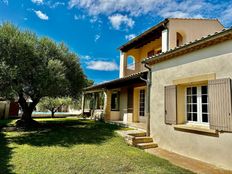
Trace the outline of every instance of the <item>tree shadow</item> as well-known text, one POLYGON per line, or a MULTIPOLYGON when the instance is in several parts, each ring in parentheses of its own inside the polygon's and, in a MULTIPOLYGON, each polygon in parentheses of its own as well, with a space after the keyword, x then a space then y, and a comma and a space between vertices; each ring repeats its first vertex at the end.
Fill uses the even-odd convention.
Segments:
POLYGON ((12 148, 8 147, 8 143, 9 144, 7 139, 5 135, 1 130, 0 128, 0 173, 7 174, 13 174, 12 169, 12 165, 9 164, 10 158, 11 160, 12 148))
POLYGON ((20 136, 15 136, 10 138, 10 141, 16 143, 20 145, 22 144, 26 144, 34 146, 55 146, 70 147, 74 145, 81 144, 99 144, 103 143, 114 136, 114 131, 119 128, 118 126, 104 123, 100 122, 88 121, 49 121, 41 124, 39 128, 32 129, 20 132, 20 136))
POLYGON ((11 124, 14 120, 15 119, 0 119, 0 129, 11 124))

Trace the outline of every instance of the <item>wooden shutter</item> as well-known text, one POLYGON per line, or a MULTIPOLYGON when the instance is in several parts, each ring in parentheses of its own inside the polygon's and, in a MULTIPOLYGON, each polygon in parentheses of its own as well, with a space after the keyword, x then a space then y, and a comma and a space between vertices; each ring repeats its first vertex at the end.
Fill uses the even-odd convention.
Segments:
POLYGON ((177 110, 176 103, 177 105, 176 100, 177 102, 176 93, 176 86, 174 85, 170 86, 166 86, 165 89, 165 123, 168 124, 176 124, 177 122, 177 113, 176 115, 177 110))
POLYGON ((232 131, 232 127, 231 108, 231 80, 229 79, 216 79, 218 80, 213 80, 209 81, 208 86, 209 109, 209 120, 210 128, 213 129, 221 131, 232 131))

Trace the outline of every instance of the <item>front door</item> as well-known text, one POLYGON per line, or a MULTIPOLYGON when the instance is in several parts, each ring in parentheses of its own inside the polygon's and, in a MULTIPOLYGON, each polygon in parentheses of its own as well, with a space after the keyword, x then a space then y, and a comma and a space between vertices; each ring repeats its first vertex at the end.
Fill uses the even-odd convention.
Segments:
POLYGON ((142 122, 146 122, 145 115, 145 90, 143 89, 141 89, 139 93, 139 121, 142 122))

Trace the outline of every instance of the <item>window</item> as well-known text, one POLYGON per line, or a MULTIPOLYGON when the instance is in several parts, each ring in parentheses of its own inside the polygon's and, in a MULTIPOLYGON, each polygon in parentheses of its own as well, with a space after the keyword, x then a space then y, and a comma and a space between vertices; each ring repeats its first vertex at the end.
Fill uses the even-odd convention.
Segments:
POLYGON ((183 38, 181 34, 177 32, 176 35, 176 46, 179 47, 181 45, 183 45, 183 38))
POLYGON ((154 52, 156 51, 152 50, 147 53, 147 57, 151 57, 156 53, 154 52))
POLYGON ((139 112, 139 116, 145 116, 145 90, 140 90, 140 105, 139 112))
POLYGON ((111 110, 114 111, 119 111, 119 92, 113 92, 111 98, 111 110))
POLYGON ((188 87, 186 91, 186 106, 187 122, 198 123, 205 124, 203 123, 208 123, 208 86, 197 86, 192 87, 188 87))
POLYGON ((135 70, 135 58, 132 56, 128 56, 127 59, 127 69, 134 70, 135 70))
POLYGON ((127 104, 128 109, 127 107, 128 110, 126 111, 129 113, 133 113, 133 100, 134 96, 132 95, 134 95, 134 91, 133 88, 128 88, 128 95, 127 98, 128 96, 127 104))
POLYGON ((104 101, 104 94, 101 92, 97 93, 95 95, 95 109, 103 109, 104 101))

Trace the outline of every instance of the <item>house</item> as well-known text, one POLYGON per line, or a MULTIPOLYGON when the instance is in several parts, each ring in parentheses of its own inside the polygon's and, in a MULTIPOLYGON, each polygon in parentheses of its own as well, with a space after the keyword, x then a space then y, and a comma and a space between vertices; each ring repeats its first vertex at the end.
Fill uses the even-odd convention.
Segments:
POLYGON ((13 100, 6 100, 2 98, 0 98, 0 119, 4 119, 17 117, 18 116, 19 108, 18 102, 17 102, 13 100))
MULTIPOLYGON (((170 18, 163 21, 120 47, 120 78, 104 83, 89 87, 85 90, 85 96, 95 99, 91 107, 92 115, 103 113, 105 120, 116 121, 122 121, 127 124, 132 123, 137 124, 145 128, 150 136, 158 143, 159 147, 193 158, 210 163, 228 169, 232 170, 232 155, 230 152, 232 145, 232 118, 231 89, 232 67, 232 29, 225 29, 217 19, 186 19, 170 18), (98 105, 99 93, 105 96, 103 110, 98 105)), ((87 99, 85 102, 83 111, 86 111, 87 99)))

